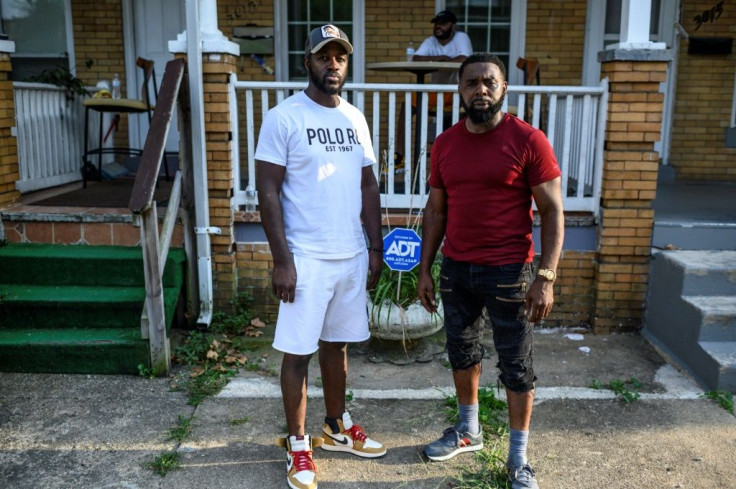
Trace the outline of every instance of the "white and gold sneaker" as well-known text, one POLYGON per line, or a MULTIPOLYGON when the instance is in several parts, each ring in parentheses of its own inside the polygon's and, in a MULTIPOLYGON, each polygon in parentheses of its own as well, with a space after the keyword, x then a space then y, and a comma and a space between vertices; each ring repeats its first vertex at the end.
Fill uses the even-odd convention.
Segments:
POLYGON ((316 467, 312 458, 313 448, 322 445, 322 438, 312 438, 308 435, 302 436, 291 436, 277 439, 277 445, 286 448, 287 452, 287 482, 289 487, 293 489, 317 489, 316 467))
POLYGON ((341 419, 337 419, 337 430, 325 423, 323 427, 323 431, 324 437, 322 445, 322 449, 332 451, 348 452, 361 457, 370 458, 380 457, 386 454, 386 449, 382 444, 367 437, 362 429, 359 425, 353 424, 349 412, 344 412, 341 419))

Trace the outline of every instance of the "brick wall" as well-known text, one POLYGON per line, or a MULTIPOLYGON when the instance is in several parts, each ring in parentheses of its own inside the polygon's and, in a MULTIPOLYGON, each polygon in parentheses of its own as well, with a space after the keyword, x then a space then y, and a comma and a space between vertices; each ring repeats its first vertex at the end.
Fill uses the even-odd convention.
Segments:
MULTIPOLYGON (((533 1, 529 0, 527 5, 526 42, 525 57, 537 60, 540 64, 540 79, 542 85, 581 85, 582 69, 587 0, 545 0, 533 1)), ((511 65, 517 60, 510 60, 511 65)), ((509 71, 516 68, 510 66, 509 71)))
POLYGON ((250 293, 254 297, 253 307, 255 316, 268 323, 275 323, 277 318, 279 304, 272 292, 271 285, 271 272, 273 268, 273 260, 268 243, 237 243, 236 264, 238 276, 238 291, 250 293))
POLYGON ((658 154, 653 151, 653 143, 659 139, 663 98, 658 85, 666 78, 666 62, 647 62, 615 60, 602 63, 602 77, 609 77, 609 123, 606 131, 597 263, 595 280, 596 292, 593 324, 596 332, 639 330, 644 311, 649 269, 651 235, 654 213, 651 205, 657 190, 658 154))
MULTIPOLYGON (((729 55, 688 54, 688 40, 681 40, 680 47, 670 159, 670 164, 675 168, 676 178, 682 180, 735 181, 736 177, 736 148, 725 148, 725 133, 728 126, 733 98, 734 81, 736 66, 736 50, 729 55)), ((717 2, 698 2, 686 0, 683 3, 682 24, 691 36, 736 38, 736 5, 732 2, 726 2, 721 16, 712 22, 704 22, 697 31, 694 17, 713 7, 717 2)))
MULTIPOLYGON (((110 82, 115 73, 119 74, 122 82, 121 93, 126 94, 126 77, 125 70, 122 4, 121 0, 71 0, 75 53, 77 64, 77 76, 90 86, 95 86, 99 80, 106 80, 110 82), (87 60, 93 60, 92 68, 86 68, 84 64, 87 60)), ((122 116, 115 137, 115 144, 123 147, 128 145, 128 116, 122 116)))
MULTIPOLYGON (((552 313, 544 322, 543 327, 557 327, 590 326, 594 303, 595 251, 569 251, 564 252, 558 267, 558 279, 555 284, 555 303, 552 313)), ((271 274, 273 262, 268 243, 237 243, 236 262, 239 291, 251 294, 254 298, 254 313, 264 321, 275 323, 279 305, 271 290, 271 274)))
POLYGON ((19 178, 19 172, 16 139, 11 133, 11 128, 15 126, 15 113, 12 82, 8 79, 11 68, 10 57, 8 53, 0 52, 0 208, 19 200, 20 194, 15 188, 15 183, 19 178))

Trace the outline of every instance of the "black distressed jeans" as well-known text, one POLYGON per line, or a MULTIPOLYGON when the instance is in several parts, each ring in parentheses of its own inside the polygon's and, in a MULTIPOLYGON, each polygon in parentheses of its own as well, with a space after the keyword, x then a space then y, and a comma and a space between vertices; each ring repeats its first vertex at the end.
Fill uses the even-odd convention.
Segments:
POLYGON ((495 266, 477 265, 444 258, 440 274, 440 292, 443 304, 449 360, 454 370, 464 370, 482 361, 485 349, 480 342, 482 325, 477 321, 485 305, 492 327, 494 346, 499 358, 497 366, 500 370, 499 379, 509 390, 522 393, 532 390, 536 379, 533 368, 533 325, 527 321, 524 315, 525 294, 532 281, 531 263, 525 263, 495 266))

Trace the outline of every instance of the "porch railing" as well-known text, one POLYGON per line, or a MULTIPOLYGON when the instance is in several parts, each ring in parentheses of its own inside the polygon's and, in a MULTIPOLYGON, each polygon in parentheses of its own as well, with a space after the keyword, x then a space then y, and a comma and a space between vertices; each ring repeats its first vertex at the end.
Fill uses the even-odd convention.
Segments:
MULTIPOLYGON (((399 210, 421 209, 427 201, 429 162, 428 149, 436 134, 441 133, 448 116, 453 124, 458 121, 460 104, 458 94, 453 91, 453 110, 448 113, 431 110, 428 96, 421 97, 420 114, 414 119, 407 110, 403 120, 397 121, 401 106, 410 107, 412 92, 437 93, 439 98, 455 88, 446 85, 386 84, 345 84, 343 94, 366 115, 378 163, 374 169, 381 186, 382 207, 399 210), (394 164, 394 152, 405 154, 406 168, 397 168, 394 164), (399 149, 396 143, 399 125, 403 123, 404 145, 399 149)), ((566 211, 580 211, 598 214, 603 158, 603 146, 608 98, 607 79, 597 86, 510 86, 504 108, 545 132, 555 151, 562 173, 563 204, 566 211)), ((234 118, 234 154, 236 190, 233 204, 240 206, 245 205, 245 189, 248 184, 255 186, 255 147, 261 121, 267 111, 293 93, 306 87, 303 82, 240 82, 233 76, 231 114, 234 118)))
MULTIPOLYGON (((186 187, 184 199, 188 201, 191 197, 191 173, 189 132, 185 130, 181 141, 181 171, 177 171, 168 201, 166 214, 163 225, 159 227, 156 203, 153 199, 174 109, 177 103, 185 103, 185 97, 180 97, 180 87, 184 74, 185 62, 181 57, 168 62, 162 80, 157 103, 146 139, 128 207, 140 225, 146 297, 141 318, 141 337, 149 340, 150 366, 158 375, 168 374, 170 369, 170 345, 167 337, 163 283, 162 279, 177 216, 181 215, 184 224, 187 261, 191 265, 193 254, 191 247, 191 226, 188 216, 188 205, 180 206, 182 199, 182 186, 186 187)), ((189 300, 188 309, 193 304, 189 300)), ((185 110, 179 110, 181 116, 185 110)))
MULTIPOLYGON (((15 187, 22 193, 81 180, 81 160, 84 129, 84 118, 83 97, 77 96, 69 100, 64 89, 51 85, 39 83, 13 82, 16 124, 15 135, 17 140, 19 171, 19 178, 15 187)), ((90 128, 91 134, 98 134, 98 119, 94 117, 90 128)))

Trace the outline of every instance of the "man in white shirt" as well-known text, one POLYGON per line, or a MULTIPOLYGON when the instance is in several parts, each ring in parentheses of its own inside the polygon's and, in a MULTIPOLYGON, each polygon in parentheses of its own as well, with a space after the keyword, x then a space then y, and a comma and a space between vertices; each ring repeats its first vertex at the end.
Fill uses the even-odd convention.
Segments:
POLYGON ((262 222, 273 255, 272 289, 280 304, 273 346, 284 353, 281 371, 281 384, 288 435, 278 443, 287 448, 287 483, 291 489, 318 489, 316 469, 312 456, 313 447, 321 445, 324 450, 345 452, 368 458, 382 457, 387 451, 382 444, 368 437, 346 410, 347 344, 370 338, 365 290, 376 285, 382 269, 382 243, 379 192, 373 169, 375 158, 368 126, 362 113, 339 95, 347 77, 349 55, 354 51, 345 32, 330 24, 311 30, 305 45, 304 65, 309 75, 309 83, 306 89, 286 99, 267 113, 262 125, 256 150, 258 189, 262 222), (306 435, 307 387, 308 363, 318 350, 326 412, 322 438, 306 435))
MULTIPOLYGON (((457 18, 455 14, 447 9, 437 13, 430 21, 434 24, 433 35, 425 39, 414 54, 412 61, 455 62, 460 63, 466 59, 473 51, 470 39, 466 33, 457 30, 457 18)), ((404 106, 402 105, 399 116, 399 124, 397 137, 396 152, 394 158, 395 165, 400 169, 403 165, 403 154, 405 137, 404 124, 404 106)), ((436 71, 430 73, 429 82, 433 84, 447 84, 458 85, 458 71, 436 71)), ((444 112, 450 112, 452 108, 452 99, 453 91, 444 93, 442 105, 444 112)), ((430 111, 437 111, 437 97, 433 93, 429 99, 430 111)), ((415 113, 417 105, 416 94, 412 95, 412 113, 415 113)), ((447 117, 445 127, 449 127, 452 118, 447 117)))
MULTIPOLYGON (((430 21, 434 24, 433 35, 425 39, 416 51, 413 57, 414 61, 463 62, 472 52, 472 45, 470 39, 466 33, 457 30, 457 19, 454 13, 447 9, 436 14, 430 21)), ((430 83, 437 84, 458 84, 458 71, 448 72, 437 72, 430 73, 430 83)))

